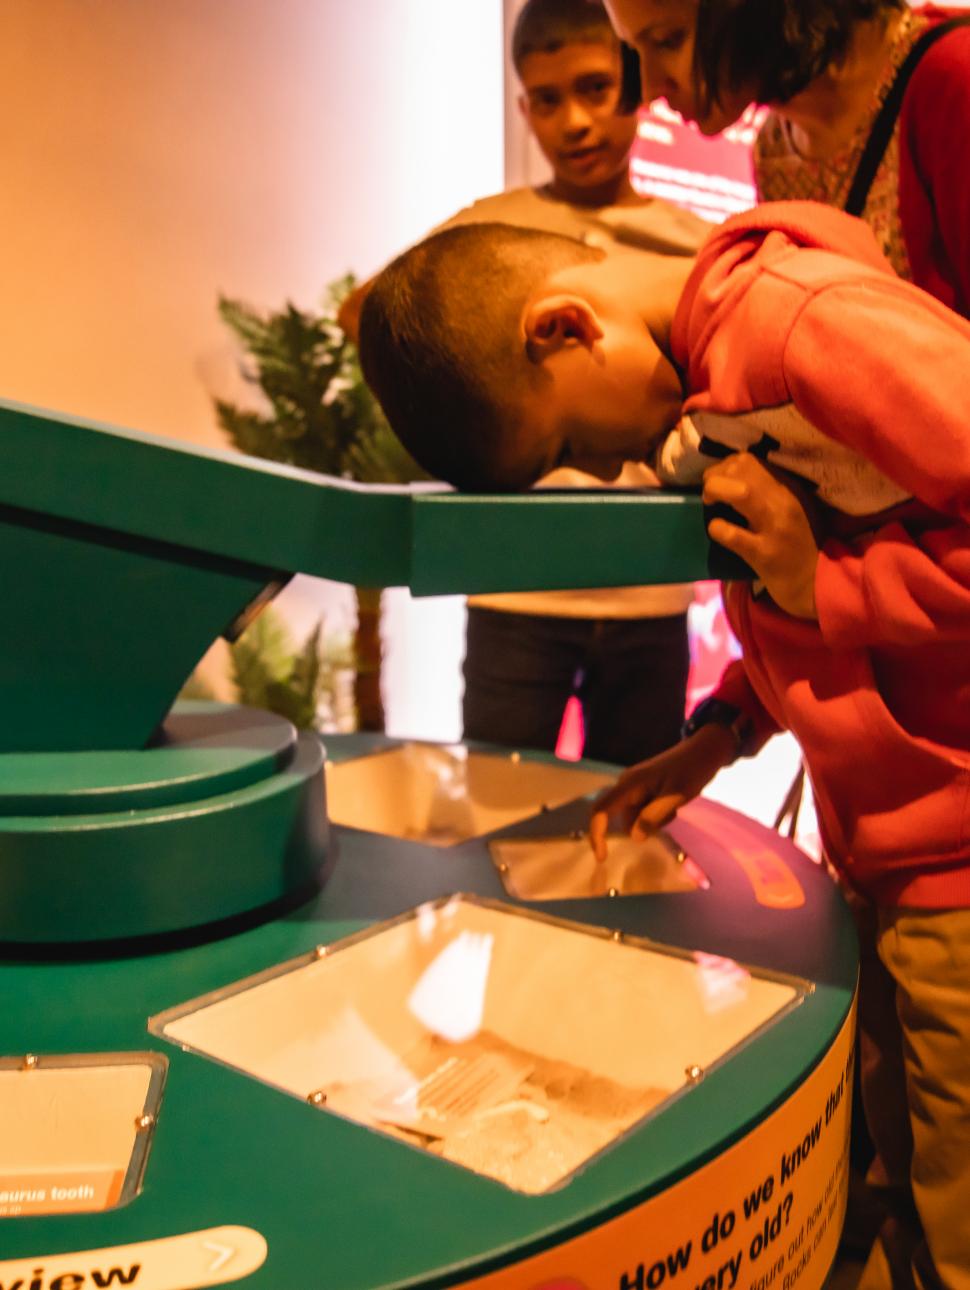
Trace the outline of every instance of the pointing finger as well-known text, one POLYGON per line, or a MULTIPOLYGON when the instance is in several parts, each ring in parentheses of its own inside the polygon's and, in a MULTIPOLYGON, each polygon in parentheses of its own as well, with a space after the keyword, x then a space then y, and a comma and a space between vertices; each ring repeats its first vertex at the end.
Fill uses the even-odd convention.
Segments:
POLYGON ((608 813, 604 810, 594 808, 589 827, 589 839, 596 861, 601 864, 606 861, 607 847, 606 839, 608 824, 608 813))

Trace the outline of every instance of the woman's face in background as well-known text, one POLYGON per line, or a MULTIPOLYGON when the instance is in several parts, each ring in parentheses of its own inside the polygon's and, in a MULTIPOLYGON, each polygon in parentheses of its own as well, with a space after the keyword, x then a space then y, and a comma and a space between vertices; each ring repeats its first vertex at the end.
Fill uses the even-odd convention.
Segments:
POLYGON ((697 0, 604 0, 618 35, 636 50, 640 60, 644 103, 661 97, 686 119, 695 122, 704 135, 715 135, 739 119, 753 97, 748 93, 723 91, 722 102, 716 102, 708 109, 703 108, 693 77, 695 39, 697 16, 697 0))

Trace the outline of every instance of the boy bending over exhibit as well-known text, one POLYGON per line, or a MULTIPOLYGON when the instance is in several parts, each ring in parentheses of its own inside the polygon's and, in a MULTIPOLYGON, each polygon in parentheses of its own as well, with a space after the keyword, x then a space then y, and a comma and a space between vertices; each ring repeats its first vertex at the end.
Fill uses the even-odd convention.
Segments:
MULTIPOLYGON (((687 610, 693 596, 690 584, 599 589, 469 597, 464 661, 463 737, 519 747, 555 749, 564 707, 574 690, 582 706, 585 756, 626 766, 663 749, 675 737, 684 717, 689 664, 687 610)), ((517 16, 510 51, 521 88, 519 103, 527 124, 553 173, 548 183, 492 195, 456 214, 446 226, 489 220, 569 234, 608 250, 617 244, 693 256, 709 230, 709 224, 667 202, 638 196, 629 180, 629 160, 637 129, 637 114, 623 105, 624 79, 620 45, 603 6, 595 0, 528 0, 517 16)), ((597 482, 565 467, 543 483, 548 487, 587 487, 597 482)))
MULTIPOLYGON (((627 766, 664 748, 676 738, 684 717, 689 663, 687 609, 693 596, 690 583, 650 587, 596 588, 564 592, 502 594, 469 597, 463 675, 463 737, 516 747, 555 750, 566 703, 574 693, 581 703, 587 757, 627 766)), ((617 244, 692 257, 711 227, 705 221, 665 201, 638 196, 629 180, 629 160, 637 129, 637 113, 623 102, 625 86, 620 44, 599 0, 528 0, 517 16, 510 51, 521 87, 520 110, 553 173, 549 182, 490 195, 457 213, 438 229, 492 221, 566 234, 609 249, 617 244)), ((575 470, 561 469, 542 484, 548 487, 587 487, 597 482, 575 470)), ((369 284, 341 312, 341 323, 354 336, 357 310, 369 284)), ((645 483, 642 471, 632 470, 634 483, 645 483)))
POLYGON ((564 462, 613 476, 629 458, 652 461, 666 483, 702 484, 705 503, 734 509, 709 521, 709 537, 749 565, 756 579, 728 584, 725 604, 744 653, 688 722, 681 742, 623 774, 594 807, 590 840, 602 859, 610 816, 643 833, 659 828, 736 756, 750 754, 782 727, 799 739, 812 781, 826 855, 871 916, 890 988, 881 1000, 860 983, 860 1026, 869 1033, 862 1078, 867 1114, 893 1207, 861 1284, 888 1283, 888 1250, 902 1251, 922 1285, 970 1286, 970 593, 970 428, 966 420, 970 324, 892 272, 865 224, 828 207, 781 201, 735 217, 711 234, 695 264, 660 255, 612 254, 557 235, 491 225, 448 229, 405 253, 377 279, 361 314, 361 355, 365 373, 399 436, 429 471, 466 489, 520 489, 564 462))

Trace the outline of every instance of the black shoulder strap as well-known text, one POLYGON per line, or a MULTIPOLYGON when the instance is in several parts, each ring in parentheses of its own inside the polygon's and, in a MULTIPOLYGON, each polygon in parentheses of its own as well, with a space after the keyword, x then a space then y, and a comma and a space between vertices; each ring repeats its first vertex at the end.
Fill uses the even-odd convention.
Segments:
POLYGON ((845 205, 846 212, 859 217, 863 212, 871 185, 891 139, 909 80, 921 58, 933 44, 956 27, 966 25, 970 19, 957 18, 932 26, 916 41, 899 69, 874 123, 856 171, 845 205))

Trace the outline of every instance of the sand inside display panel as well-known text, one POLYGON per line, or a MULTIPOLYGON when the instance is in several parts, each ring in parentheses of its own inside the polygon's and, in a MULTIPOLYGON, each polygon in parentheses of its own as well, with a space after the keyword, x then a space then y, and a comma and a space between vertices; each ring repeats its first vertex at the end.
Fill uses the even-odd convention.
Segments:
POLYGON ((806 983, 755 972, 729 960, 675 951, 474 898, 459 896, 431 904, 328 948, 318 956, 288 964, 161 1014, 150 1022, 152 1031, 326 1109, 416 1145, 525 1192, 539 1193, 561 1184, 589 1159, 652 1114, 802 997, 806 983))
POLYGON ((607 858, 601 863, 595 858, 588 837, 581 830, 567 835, 544 837, 499 837, 488 842, 489 852, 507 892, 519 900, 587 899, 591 897, 688 892, 710 889, 710 882, 700 866, 678 846, 672 837, 664 831, 643 839, 611 834, 607 839, 607 858))

